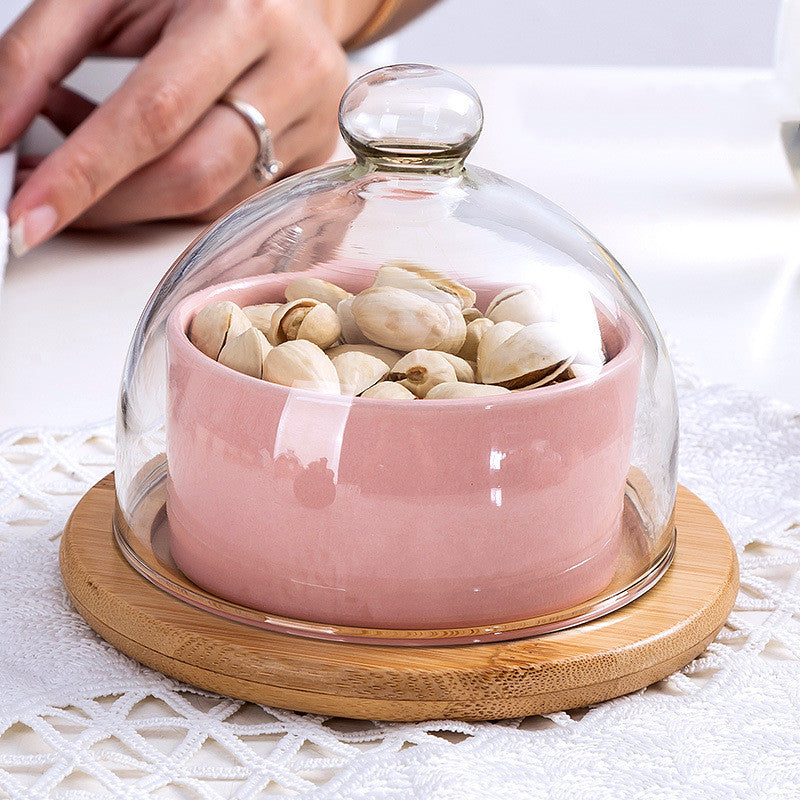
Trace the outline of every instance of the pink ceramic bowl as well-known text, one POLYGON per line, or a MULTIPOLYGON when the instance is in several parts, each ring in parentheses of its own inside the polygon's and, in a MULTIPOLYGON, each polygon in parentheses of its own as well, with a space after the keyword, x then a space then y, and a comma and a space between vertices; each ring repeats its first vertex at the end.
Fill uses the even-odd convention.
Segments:
POLYGON ((334 625, 414 630, 470 627, 530 619, 568 609, 599 594, 613 579, 619 547, 624 490, 630 459, 641 358, 641 337, 633 324, 605 325, 604 340, 612 357, 595 381, 580 380, 495 398, 425 401, 391 401, 327 396, 263 382, 225 368, 197 351, 185 335, 193 315, 212 299, 232 299, 241 305, 279 301, 292 275, 278 274, 207 289, 184 300, 168 319, 167 508, 173 557, 181 570, 198 585, 222 598, 276 615, 334 625))

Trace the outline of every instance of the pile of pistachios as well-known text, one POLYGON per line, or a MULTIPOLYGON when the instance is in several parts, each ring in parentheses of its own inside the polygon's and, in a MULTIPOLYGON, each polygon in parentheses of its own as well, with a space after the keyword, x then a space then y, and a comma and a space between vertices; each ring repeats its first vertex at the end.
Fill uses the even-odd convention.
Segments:
POLYGON ((570 295, 569 303, 555 303, 544 287, 533 285, 513 286, 499 293, 483 312, 475 307, 476 295, 471 289, 434 271, 404 262, 393 262, 378 268, 372 286, 355 295, 329 282, 315 277, 299 277, 287 286, 284 302, 240 307, 230 301, 215 301, 204 307, 190 323, 189 339, 201 352, 235 371, 277 384, 332 394, 385 399, 448 399, 492 396, 598 374, 605 360, 596 312, 588 291, 570 295))

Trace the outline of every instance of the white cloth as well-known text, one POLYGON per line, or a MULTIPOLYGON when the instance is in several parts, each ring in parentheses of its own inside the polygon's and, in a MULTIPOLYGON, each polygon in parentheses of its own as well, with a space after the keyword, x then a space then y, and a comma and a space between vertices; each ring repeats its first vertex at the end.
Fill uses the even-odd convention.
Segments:
POLYGON ((96 637, 69 604, 57 568, 58 539, 66 518, 80 495, 112 466, 113 446, 110 424, 68 431, 18 430, 0 435, 0 788, 15 798, 137 798, 158 797, 249 798, 272 792, 307 798, 407 798, 650 799, 756 800, 798 797, 800 768, 800 415, 786 407, 730 388, 702 385, 679 366, 682 425, 681 480, 720 513, 732 536, 741 560, 742 589, 728 625, 704 654, 680 672, 650 688, 586 710, 494 723, 431 722, 420 724, 361 723, 293 713, 207 695, 139 666, 96 637))

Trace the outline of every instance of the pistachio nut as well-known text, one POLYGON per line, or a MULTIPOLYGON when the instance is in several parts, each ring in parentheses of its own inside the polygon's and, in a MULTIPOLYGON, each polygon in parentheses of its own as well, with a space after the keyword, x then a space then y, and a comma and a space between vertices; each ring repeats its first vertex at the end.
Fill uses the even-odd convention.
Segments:
POLYGON ((444 353, 421 349, 416 349, 402 357, 394 366, 387 379, 399 382, 418 397, 425 397, 427 393, 433 386, 446 381, 454 383, 457 379, 455 369, 444 353))
POLYGON ((457 382, 475 383, 475 374, 473 366, 466 360, 450 353, 441 351, 443 356, 448 360, 455 370, 457 382))
POLYGON ((578 338, 576 359, 579 359, 582 364, 587 367, 600 368, 606 363, 606 358, 598 326, 597 332, 581 331, 575 331, 578 338))
POLYGON ((298 327, 298 338, 307 340, 316 344, 324 350, 339 341, 341 327, 336 312, 326 303, 321 303, 311 308, 298 327))
POLYGON ((486 357, 480 361, 480 372, 483 383, 500 385, 510 389, 531 388, 549 381, 571 364, 575 357, 576 349, 574 339, 566 327, 557 323, 546 322, 527 325, 490 351, 486 357))
POLYGON ((449 323, 447 333, 443 341, 433 349, 454 354, 460 351, 463 346, 466 336, 466 323, 460 309, 450 304, 441 304, 440 307, 449 318, 449 323))
POLYGON ((338 305, 336 309, 341 328, 341 338, 347 344, 357 345, 358 344, 371 344, 370 340, 364 335, 356 323, 352 313, 352 305, 354 298, 350 297, 341 301, 338 305))
POLYGON ((536 388, 540 386, 551 386, 570 381, 579 377, 589 377, 593 379, 598 375, 601 368, 593 366, 589 368, 592 372, 582 375, 580 367, 585 365, 578 365, 579 369, 577 373, 573 372, 571 364, 565 365, 554 373, 546 380, 530 386, 525 386, 512 391, 522 391, 531 388, 536 388))
POLYGON ((532 286, 514 286, 504 290, 495 297, 487 308, 486 317, 496 323, 504 321, 512 321, 525 325, 548 321, 552 319, 552 307, 544 292, 540 287, 532 286))
POLYGON ((312 298, 328 305, 335 311, 342 300, 352 296, 349 292, 334 284, 318 278, 310 277, 301 277, 296 279, 286 287, 285 294, 287 302, 304 298, 312 298))
POLYGON ((264 361, 263 379, 286 386, 337 395, 341 393, 338 375, 333 364, 323 350, 308 340, 296 340, 285 342, 269 350, 264 361))
POLYGON ((253 326, 262 332, 269 340, 271 320, 275 311, 283 305, 280 303, 268 303, 243 307, 242 310, 248 318, 253 326))
POLYGON ((404 289, 434 302, 451 304, 461 309, 473 306, 476 299, 475 293, 467 287, 435 271, 404 261, 392 261, 380 267, 376 273, 373 286, 377 287, 386 286, 404 289))
POLYGON ((378 383, 361 393, 361 397, 373 399, 416 399, 415 395, 410 391, 399 383, 388 381, 383 381, 378 383))
POLYGON ((603 367, 593 364, 584 364, 574 361, 569 366, 562 374, 564 380, 586 378, 593 379, 599 376, 603 367))
POLYGON ((520 382, 521 385, 516 385, 510 390, 513 392, 520 392, 541 387, 554 385, 572 379, 564 376, 568 373, 569 366, 569 362, 565 362, 560 365, 552 372, 532 383, 527 384, 520 382))
POLYGON ((189 331, 189 338, 193 345, 207 356, 216 360, 228 338, 234 338, 252 326, 249 319, 237 305, 230 301, 217 301, 211 303, 198 312, 191 323, 189 331))
POLYGON ((389 372, 389 367, 382 359, 356 350, 329 356, 338 374, 342 395, 353 396, 358 395, 383 379, 389 372))
POLYGON ((351 308, 354 320, 358 327, 368 339, 382 346, 405 351, 434 348, 445 340, 450 327, 450 318, 440 305, 403 289, 392 287, 372 287, 353 297, 351 308))
POLYGON ((363 353, 382 360, 390 370, 403 354, 374 344, 345 344, 335 346, 325 350, 328 357, 332 359, 337 356, 346 353, 354 352, 363 353))
POLYGON ((480 310, 474 307, 462 309, 462 314, 464 317, 466 323, 468 324, 473 321, 484 318, 480 310))
POLYGON ((238 336, 232 339, 228 339, 220 352, 218 359, 219 363, 239 372, 259 379, 263 378, 263 366, 266 355, 272 348, 263 333, 257 327, 250 327, 238 336))
POLYGON ((484 397, 510 393, 510 390, 500 386, 471 383, 453 382, 444 382, 432 387, 427 394, 425 399, 452 399, 478 397, 484 397))
POLYGON ((571 285, 563 288, 558 292, 554 291, 554 309, 552 319, 568 327, 576 339, 578 350, 575 360, 582 364, 600 367, 605 363, 602 340, 595 302, 590 292, 582 286, 571 285))
POLYGON ((492 321, 484 317, 480 317, 469 322, 466 326, 464 343, 458 352, 457 355, 466 360, 471 361, 477 360, 478 345, 485 332, 495 324, 492 321))
POLYGON ((479 382, 486 382, 483 377, 482 370, 482 365, 487 359, 492 351, 501 344, 523 328, 521 324, 510 321, 504 321, 488 327, 482 336, 478 344, 476 356, 477 367, 476 372, 476 377, 479 382))
POLYGON ((331 346, 338 340, 341 333, 341 326, 336 312, 324 302, 311 298, 301 298, 282 305, 272 316, 270 330, 270 341, 277 344, 298 339, 310 341, 323 349, 331 346))

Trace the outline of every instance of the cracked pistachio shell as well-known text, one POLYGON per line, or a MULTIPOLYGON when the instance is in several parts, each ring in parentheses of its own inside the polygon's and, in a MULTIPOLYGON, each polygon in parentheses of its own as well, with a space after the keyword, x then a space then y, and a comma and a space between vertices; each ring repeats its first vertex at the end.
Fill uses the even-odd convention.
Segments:
POLYGON ((358 395, 383 379, 389 372, 389 366, 381 359, 363 352, 354 350, 334 355, 330 357, 338 375, 342 394, 348 396, 354 396, 358 395))
POLYGON ((565 368, 564 371, 557 375, 553 380, 554 383, 579 378, 587 378, 594 379, 598 377, 602 369, 602 366, 581 364, 574 361, 565 368))
POLYGON ((234 338, 252 326, 249 319, 237 305, 230 301, 217 301, 211 303, 198 312, 191 323, 189 331, 189 338, 193 345, 206 355, 216 360, 228 338, 234 338))
POLYGON ((302 277, 295 280, 286 287, 285 294, 286 300, 291 301, 303 298, 312 298, 328 305, 335 311, 342 300, 352 296, 349 292, 334 284, 318 278, 308 277, 302 277))
POLYGON ((267 303, 266 304, 254 305, 241 308, 254 327, 261 331, 269 340, 271 319, 274 313, 283 304, 277 303, 267 303))
POLYGON ((405 351, 434 348, 445 340, 450 327, 450 318, 440 305, 408 291, 393 287, 372 287, 353 297, 351 308, 354 320, 358 327, 369 340, 385 347, 405 351))
POLYGON ((433 386, 443 382, 453 382, 457 380, 455 369, 444 353, 421 349, 417 349, 407 354, 396 363, 388 377, 392 380, 398 382, 418 397, 423 398, 433 386))
POLYGON ((581 364, 574 362, 569 367, 567 371, 571 378, 594 378, 598 377, 603 367, 595 364, 581 364))
POLYGON ((462 314, 467 324, 476 320, 484 318, 483 314, 478 309, 474 307, 462 309, 462 314))
POLYGON ((480 317, 468 323, 465 330, 465 339, 461 349, 458 351, 457 355, 466 360, 471 361, 477 360, 478 345, 485 332, 495 324, 487 318, 480 317))
POLYGON ((341 337, 344 342, 351 345, 366 344, 371 344, 370 340, 365 336, 356 323, 352 311, 353 296, 339 302, 336 310, 341 328, 341 337))
POLYGON ((321 303, 314 307, 306 314, 299 327, 298 338, 308 340, 316 344, 323 349, 330 347, 338 341, 341 334, 341 327, 336 312, 326 303, 321 303))
POLYGON ((548 321, 552 319, 552 307, 541 288, 533 286, 516 286, 505 289, 496 296, 487 308, 486 317, 497 323, 504 321, 511 321, 526 325, 548 321))
POLYGON ((478 344, 476 355, 476 374, 478 382, 485 382, 482 373, 482 365, 494 349, 523 328, 521 324, 509 321, 504 321, 487 328, 480 340, 478 344))
POLYGON ((361 397, 375 399, 409 399, 413 400, 417 397, 401 384, 389 381, 381 381, 360 394, 361 397))
POLYGON ((388 286, 404 289, 434 302, 451 304, 461 309, 473 306, 476 299, 475 293, 467 287, 433 270, 418 266, 410 262, 394 261, 381 266, 376 273, 373 286, 388 286))
POLYGON ((576 332, 579 338, 576 357, 584 366, 599 369, 606 363, 606 359, 598 328, 597 335, 590 333, 583 335, 579 332, 576 332))
POLYGON ((301 298, 281 305, 272 315, 268 337, 271 343, 276 346, 285 342, 297 339, 297 335, 300 324, 312 307, 320 302, 309 298, 301 298))
POLYGON ((325 350, 328 357, 332 359, 337 356, 345 353, 354 352, 363 353, 382 360, 390 370, 403 354, 393 350, 372 344, 345 344, 335 346, 325 350))
POLYGON ((600 328, 594 301, 590 292, 582 287, 570 287, 564 291, 563 296, 558 297, 552 319, 568 327, 575 337, 578 349, 575 361, 588 366, 602 366, 605 362, 600 328))
POLYGON ((567 328, 557 323, 545 322, 526 326, 495 347, 481 363, 480 368, 483 383, 500 385, 510 389, 531 388, 551 380, 574 360, 576 351, 574 339, 567 328))
POLYGON ((564 376, 567 374, 570 365, 569 362, 564 362, 556 367, 554 371, 531 383, 524 383, 524 381, 519 381, 515 383, 511 390, 513 392, 520 392, 545 386, 550 386, 570 379, 564 376))
POLYGON ((450 304, 442 304, 440 307, 444 310, 449 319, 448 329, 445 337, 443 341, 433 349, 449 353, 455 354, 459 352, 463 346, 466 336, 466 323, 460 310, 456 307, 450 304))
POLYGON ((456 374, 456 378, 458 382, 475 383, 475 374, 474 369, 468 361, 460 357, 447 352, 442 352, 442 355, 450 362, 454 369, 456 374))
POLYGON ((301 298, 282 305, 272 316, 270 330, 270 341, 278 344, 298 339, 310 341, 323 349, 331 346, 338 340, 341 333, 341 326, 336 312, 325 303, 312 298, 301 298))
POLYGON ((443 382, 430 389, 425 399, 454 399, 476 397, 484 397, 510 393, 510 390, 500 386, 458 382, 443 382))
POLYGON ((218 362, 238 372, 261 379, 263 375, 263 365, 267 354, 272 348, 263 333, 255 327, 251 327, 233 339, 228 339, 220 352, 218 362))
POLYGON ((273 348, 267 353, 264 363, 264 379, 281 385, 337 395, 341 394, 338 375, 332 362, 318 346, 307 340, 296 340, 285 342, 273 348))

